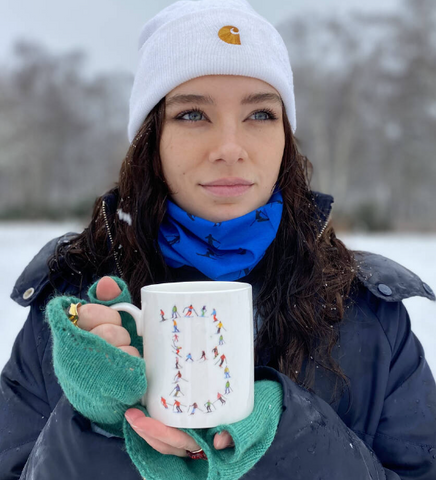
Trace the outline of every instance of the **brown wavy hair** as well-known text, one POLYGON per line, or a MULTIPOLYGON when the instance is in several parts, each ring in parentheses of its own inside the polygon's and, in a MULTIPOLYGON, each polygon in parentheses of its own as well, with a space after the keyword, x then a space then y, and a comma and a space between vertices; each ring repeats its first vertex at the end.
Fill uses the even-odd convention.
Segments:
MULTIPOLYGON (((353 256, 336 236, 330 223, 320 232, 319 215, 310 186, 312 167, 306 156, 300 154, 287 117, 282 104, 285 146, 277 184, 283 195, 283 215, 277 234, 261 262, 261 286, 254 305, 259 322, 256 332, 255 354, 257 361, 268 355, 268 364, 308 389, 313 386, 317 367, 334 375, 336 393, 338 385, 347 386, 348 380, 332 356, 332 351, 338 340, 337 324, 342 320, 347 299, 355 276, 353 256)), ((159 148, 165 113, 165 97, 150 112, 129 148, 120 170, 119 181, 113 189, 96 200, 91 221, 84 231, 68 243, 60 245, 49 263, 52 274, 78 278, 81 284, 85 277, 97 278, 109 274, 120 274, 128 284, 134 304, 140 304, 140 287, 172 280, 171 271, 166 265, 157 243, 159 228, 166 212, 166 201, 170 193, 163 174, 159 153, 159 148), (109 212, 105 207, 106 194, 110 192, 118 204, 109 212), (131 225, 113 213, 119 208, 131 215, 131 225), (114 257, 117 267, 114 272, 114 257)))

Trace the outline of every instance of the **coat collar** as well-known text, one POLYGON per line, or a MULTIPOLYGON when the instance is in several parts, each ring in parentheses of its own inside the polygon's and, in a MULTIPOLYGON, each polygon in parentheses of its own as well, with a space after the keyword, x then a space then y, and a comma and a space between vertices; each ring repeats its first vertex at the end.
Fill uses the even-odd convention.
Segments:
MULTIPOLYGON (((334 198, 330 195, 315 191, 312 191, 312 198, 317 208, 315 213, 318 229, 318 233, 322 234, 326 227, 331 214, 334 198)), ((114 216, 116 214, 116 210, 118 203, 118 190, 113 190, 102 198, 106 208, 107 219, 108 221, 106 226, 107 230, 112 225, 114 216)), ((110 232, 109 237, 114 233, 110 232)))

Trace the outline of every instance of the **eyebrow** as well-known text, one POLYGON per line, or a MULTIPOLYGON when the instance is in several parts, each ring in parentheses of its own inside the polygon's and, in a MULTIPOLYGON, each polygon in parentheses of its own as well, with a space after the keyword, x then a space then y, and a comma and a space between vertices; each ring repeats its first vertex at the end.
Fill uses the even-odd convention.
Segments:
MULTIPOLYGON (((198 95, 194 94, 177 94, 167 99, 166 104, 166 108, 175 105, 180 105, 194 103, 200 104, 215 105, 213 98, 209 96, 198 95)), ((282 100, 280 96, 274 93, 266 92, 264 93, 257 93, 248 95, 244 97, 241 101, 241 105, 253 104, 257 104, 265 102, 273 102, 278 103, 282 106, 282 100)))

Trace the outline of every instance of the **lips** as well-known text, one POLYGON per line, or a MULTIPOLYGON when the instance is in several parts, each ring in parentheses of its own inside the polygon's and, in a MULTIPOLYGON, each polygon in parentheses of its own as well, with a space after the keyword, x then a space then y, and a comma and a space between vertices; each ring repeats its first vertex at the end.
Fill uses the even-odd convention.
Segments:
POLYGON ((202 186, 227 186, 246 185, 251 185, 254 183, 247 180, 240 178, 234 177, 231 177, 227 178, 223 178, 206 183, 202 184, 202 186))
POLYGON ((206 183, 201 185, 205 190, 207 192, 215 196, 219 196, 221 197, 225 196, 230 197, 239 196, 243 194, 249 190, 253 186, 253 182, 240 178, 234 177, 229 178, 223 178, 206 183))

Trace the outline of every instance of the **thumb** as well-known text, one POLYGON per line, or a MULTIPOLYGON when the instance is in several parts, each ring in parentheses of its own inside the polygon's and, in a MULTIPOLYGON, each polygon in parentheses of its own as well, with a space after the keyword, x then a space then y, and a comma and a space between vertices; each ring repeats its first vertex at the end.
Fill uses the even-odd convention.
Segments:
POLYGON ((96 296, 98 300, 107 301, 112 300, 121 294, 121 290, 117 284, 111 277, 105 276, 98 283, 96 289, 96 296))
POLYGON ((139 419, 146 416, 145 415, 141 410, 134 408, 129 408, 125 413, 125 417, 128 422, 132 425, 136 425, 139 419))

